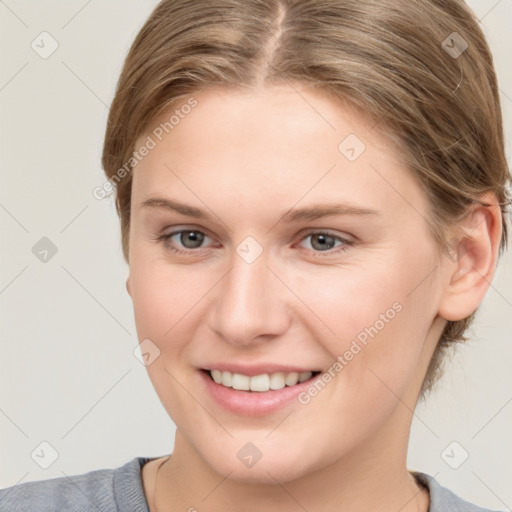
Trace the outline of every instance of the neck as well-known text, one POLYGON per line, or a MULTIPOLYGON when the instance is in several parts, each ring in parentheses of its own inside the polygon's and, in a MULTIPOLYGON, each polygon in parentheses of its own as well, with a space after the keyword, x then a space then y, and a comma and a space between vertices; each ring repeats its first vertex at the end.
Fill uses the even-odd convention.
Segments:
POLYGON ((301 508, 311 512, 329 512, 333 511, 358 512, 369 510, 377 512, 396 510, 403 512, 427 512, 429 505, 428 491, 420 486, 406 468, 406 456, 410 422, 405 432, 400 437, 395 430, 391 438, 403 442, 381 444, 382 436, 376 436, 363 447, 358 447, 334 463, 294 480, 281 482, 276 479, 274 484, 250 483, 234 480, 215 471, 201 456, 180 432, 176 432, 175 447, 172 455, 160 468, 156 478, 154 510, 158 512, 172 512, 180 510, 240 511, 240 503, 251 504, 244 507, 244 511, 278 509, 282 512, 292 512, 301 508))

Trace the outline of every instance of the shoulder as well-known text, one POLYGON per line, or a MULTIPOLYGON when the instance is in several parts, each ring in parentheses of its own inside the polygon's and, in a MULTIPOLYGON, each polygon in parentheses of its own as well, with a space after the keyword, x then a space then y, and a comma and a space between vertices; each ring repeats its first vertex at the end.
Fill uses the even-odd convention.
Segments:
POLYGON ((126 510, 141 512, 148 512, 140 474, 141 466, 150 459, 138 456, 117 469, 101 469, 88 472, 83 474, 23 483, 0 490, 0 511, 5 512, 29 512, 33 511, 42 512, 60 510, 64 510, 72 512, 82 512, 96 510, 104 512, 114 512, 126 510))
POLYGON ((417 481, 429 490, 430 498, 430 503, 429 512, 497 512, 490 509, 482 508, 466 501, 448 489, 440 485, 432 476, 419 472, 412 472, 417 481))

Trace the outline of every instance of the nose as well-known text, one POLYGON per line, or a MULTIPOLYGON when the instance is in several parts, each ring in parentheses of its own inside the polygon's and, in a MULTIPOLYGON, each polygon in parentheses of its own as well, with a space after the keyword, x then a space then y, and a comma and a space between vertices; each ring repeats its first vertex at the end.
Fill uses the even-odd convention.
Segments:
POLYGON ((209 326, 224 340, 235 345, 248 345, 269 340, 286 332, 291 322, 291 310, 288 306, 285 287, 268 267, 268 262, 264 252, 255 261, 248 263, 237 254, 233 255, 231 269, 216 288, 216 293, 212 298, 212 304, 209 316, 209 326))

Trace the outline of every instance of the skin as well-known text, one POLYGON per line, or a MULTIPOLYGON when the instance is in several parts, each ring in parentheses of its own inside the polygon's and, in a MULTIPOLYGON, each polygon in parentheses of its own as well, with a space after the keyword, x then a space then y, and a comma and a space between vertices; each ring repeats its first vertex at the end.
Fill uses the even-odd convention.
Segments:
MULTIPOLYGON (((147 463, 141 475, 150 510, 267 510, 350 511, 428 511, 429 498, 406 468, 406 455, 412 416, 427 367, 446 321, 461 319, 473 312, 484 298, 494 274, 502 226, 498 208, 475 206, 453 235, 458 237, 453 250, 461 256, 448 258, 435 244, 426 223, 428 208, 425 191, 402 163, 400 154, 366 118, 343 103, 333 101, 311 87, 297 84, 239 91, 214 85, 194 96, 199 104, 136 166, 133 177, 127 289, 132 298, 139 341, 149 337, 161 353, 146 369, 159 397, 177 427, 172 457, 156 471, 163 458, 147 463), (203 390, 197 369, 217 361, 271 361, 327 370, 364 328, 372 325, 398 300, 402 308, 307 406, 296 401, 273 414, 253 418, 222 410, 203 390), (290 209, 328 203, 345 203, 377 210, 379 215, 333 215, 314 220, 284 221, 280 218, 290 209), (145 200, 156 198, 172 199, 206 211, 212 218, 199 219, 161 208, 140 206, 145 200), (181 230, 199 230, 207 235, 200 250, 182 245, 179 234, 165 243, 156 237, 181 230), (356 134, 367 149, 352 163, 337 148, 348 134, 356 134), (250 265, 236 253, 236 247, 249 235, 264 249, 250 265), (249 469, 236 456, 246 442, 255 443, 263 457, 249 469), (348 246, 336 238, 323 252, 309 235, 324 232, 355 242, 348 246), (171 246, 188 252, 176 255, 171 246)), ((151 129, 169 118, 164 114, 152 122, 151 129)), ((150 128, 136 143, 137 148, 151 132, 150 128)), ((483 198, 496 205, 496 198, 489 194, 483 198)))

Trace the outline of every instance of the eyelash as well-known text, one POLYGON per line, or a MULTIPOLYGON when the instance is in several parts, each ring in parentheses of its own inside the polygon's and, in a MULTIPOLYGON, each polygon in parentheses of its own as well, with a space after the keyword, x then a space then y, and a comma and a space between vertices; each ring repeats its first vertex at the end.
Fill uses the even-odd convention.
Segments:
MULTIPOLYGON (((327 231, 317 230, 306 233, 300 241, 302 241, 313 235, 325 235, 333 237, 335 240, 340 241, 343 245, 324 251, 317 251, 311 249, 315 254, 321 257, 332 256, 332 255, 344 252, 356 242, 333 234, 327 231)), ((182 255, 201 252, 199 251, 206 248, 201 247, 196 249, 180 249, 170 244, 170 239, 174 236, 186 232, 197 232, 203 234, 208 237, 208 235, 202 231, 194 229, 183 229, 167 234, 162 234, 156 237, 155 241, 159 242, 164 244, 166 248, 177 254, 182 255)))

